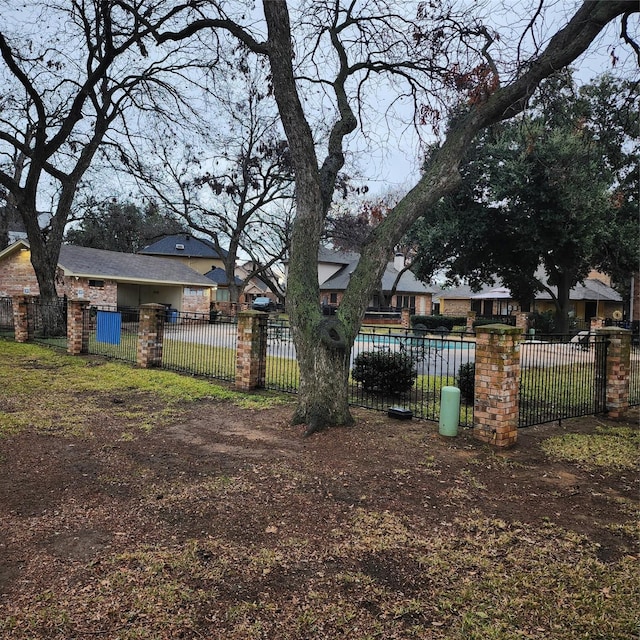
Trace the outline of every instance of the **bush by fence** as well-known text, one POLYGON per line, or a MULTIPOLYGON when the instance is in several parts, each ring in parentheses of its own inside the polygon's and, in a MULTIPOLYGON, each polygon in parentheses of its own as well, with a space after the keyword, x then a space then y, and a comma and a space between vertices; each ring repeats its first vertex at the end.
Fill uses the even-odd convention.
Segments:
POLYGON ((433 315, 429 316, 419 315, 413 315, 411 318, 411 324, 414 328, 417 324, 425 326, 427 330, 435 330, 441 327, 446 327, 449 331, 453 330, 454 326, 462 326, 466 325, 466 317, 460 316, 453 316, 433 315))
POLYGON ((394 352, 390 351, 369 351, 361 353, 355 358, 352 373, 353 379, 362 384, 365 391, 377 393, 384 395, 396 396, 408 392, 414 384, 417 377, 417 370, 415 362, 407 353, 394 352))

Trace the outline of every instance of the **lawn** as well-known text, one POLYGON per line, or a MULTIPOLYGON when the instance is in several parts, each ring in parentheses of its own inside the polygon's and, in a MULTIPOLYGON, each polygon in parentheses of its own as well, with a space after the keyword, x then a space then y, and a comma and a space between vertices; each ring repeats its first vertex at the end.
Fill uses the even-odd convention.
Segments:
POLYGON ((619 423, 591 417, 520 430, 518 447, 502 453, 474 441, 467 429, 449 440, 439 437, 434 423, 392 420, 384 414, 354 408, 355 427, 331 429, 304 440, 303 428, 289 425, 293 398, 272 393, 242 394, 230 387, 164 371, 145 370, 95 357, 68 357, 50 349, 0 341, 0 637, 22 640, 101 638, 112 640, 225 639, 468 639, 611 640, 636 638, 640 616, 640 581, 638 539, 638 413, 619 423))

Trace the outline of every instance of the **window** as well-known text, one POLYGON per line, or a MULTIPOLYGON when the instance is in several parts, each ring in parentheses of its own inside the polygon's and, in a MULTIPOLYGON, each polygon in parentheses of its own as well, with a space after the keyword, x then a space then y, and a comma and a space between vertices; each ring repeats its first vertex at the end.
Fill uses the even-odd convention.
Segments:
POLYGON ((330 293, 329 300, 331 305, 332 304, 337 304, 338 300, 337 297, 337 293, 333 292, 335 293, 330 293))
POLYGON ((402 308, 407 308, 411 309, 415 308, 415 296, 401 295, 396 296, 397 307, 402 308))
POLYGON ((195 288, 185 287, 184 291, 185 295, 192 296, 203 296, 203 289, 199 288, 195 288))
POLYGON ((88 281, 89 287, 103 289, 105 285, 105 284, 104 280, 91 280, 91 279, 88 281))

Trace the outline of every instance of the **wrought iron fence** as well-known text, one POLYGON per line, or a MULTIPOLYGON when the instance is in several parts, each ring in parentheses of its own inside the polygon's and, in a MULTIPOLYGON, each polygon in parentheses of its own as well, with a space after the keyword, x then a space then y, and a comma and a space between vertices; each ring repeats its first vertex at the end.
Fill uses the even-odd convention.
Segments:
POLYGON ((604 380, 608 340, 606 336, 587 335, 581 336, 536 336, 536 340, 526 341, 521 346, 521 371, 519 397, 519 426, 524 427, 567 418, 603 413, 606 409, 606 389, 604 380))
POLYGON ((274 320, 269 320, 267 328, 267 355, 265 369, 265 388, 273 390, 282 391, 288 393, 296 393, 299 387, 299 367, 288 321, 274 320))
POLYGON ((39 296, 27 299, 27 311, 30 333, 34 342, 66 349, 67 344, 67 305, 66 298, 59 298, 52 303, 44 302, 39 296))
MULTIPOLYGON (((376 410, 387 411, 391 406, 411 410, 415 417, 430 420, 439 420, 441 387, 457 385, 460 372, 473 366, 475 351, 475 343, 471 334, 456 334, 447 338, 395 329, 378 327, 361 330, 354 343, 351 358, 351 368, 359 355, 367 353, 384 354, 396 354, 415 371, 415 381, 406 391, 400 392, 382 384, 374 388, 364 382, 357 381, 351 376, 349 382, 350 404, 376 410)), ((299 369, 289 327, 286 322, 270 321, 268 327, 268 341, 266 371, 266 388, 295 394, 299 384, 299 369)), ((460 425, 471 425, 473 420, 473 397, 471 388, 470 394, 463 394, 460 412, 460 425)), ((384 367, 384 359, 378 359, 378 364, 384 367)))
MULTIPOLYGON (((396 407, 411 410, 414 416, 422 419, 438 421, 440 416, 440 400, 442 388, 446 386, 459 386, 460 376, 468 380, 475 361, 475 335, 466 333, 451 333, 446 337, 395 329, 361 331, 355 341, 352 356, 352 365, 363 354, 390 354, 391 358, 376 359, 376 367, 388 361, 395 368, 399 357, 401 368, 407 364, 414 370, 415 383, 405 392, 390 385, 372 385, 350 378, 350 397, 353 405, 380 410, 396 407)), ((460 425, 470 426, 473 421, 473 386, 461 394, 460 425)))
POLYGON ((15 336, 14 335, 13 303, 11 298, 0 298, 0 336, 11 337, 15 336))
POLYGON ((164 327, 162 363, 163 368, 192 374, 205 376, 227 381, 234 381, 236 372, 237 326, 236 321, 217 319, 209 314, 185 313, 170 309, 164 327))
POLYGON ((93 306, 85 310, 85 320, 89 325, 89 353, 135 363, 137 356, 137 341, 139 326, 139 309, 133 308, 118 308, 114 306, 93 306))

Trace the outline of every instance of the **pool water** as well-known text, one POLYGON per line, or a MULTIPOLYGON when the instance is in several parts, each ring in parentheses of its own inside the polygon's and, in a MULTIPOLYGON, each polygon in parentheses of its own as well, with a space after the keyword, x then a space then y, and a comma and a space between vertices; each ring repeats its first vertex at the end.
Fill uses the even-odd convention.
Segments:
POLYGON ((402 335, 397 336, 391 335, 365 334, 359 334, 356 339, 356 344, 363 346, 368 344, 374 346, 397 346, 395 345, 410 346, 416 348, 443 349, 452 349, 467 350, 476 346, 474 342, 465 342, 457 340, 423 338, 409 335, 406 336, 402 335))

